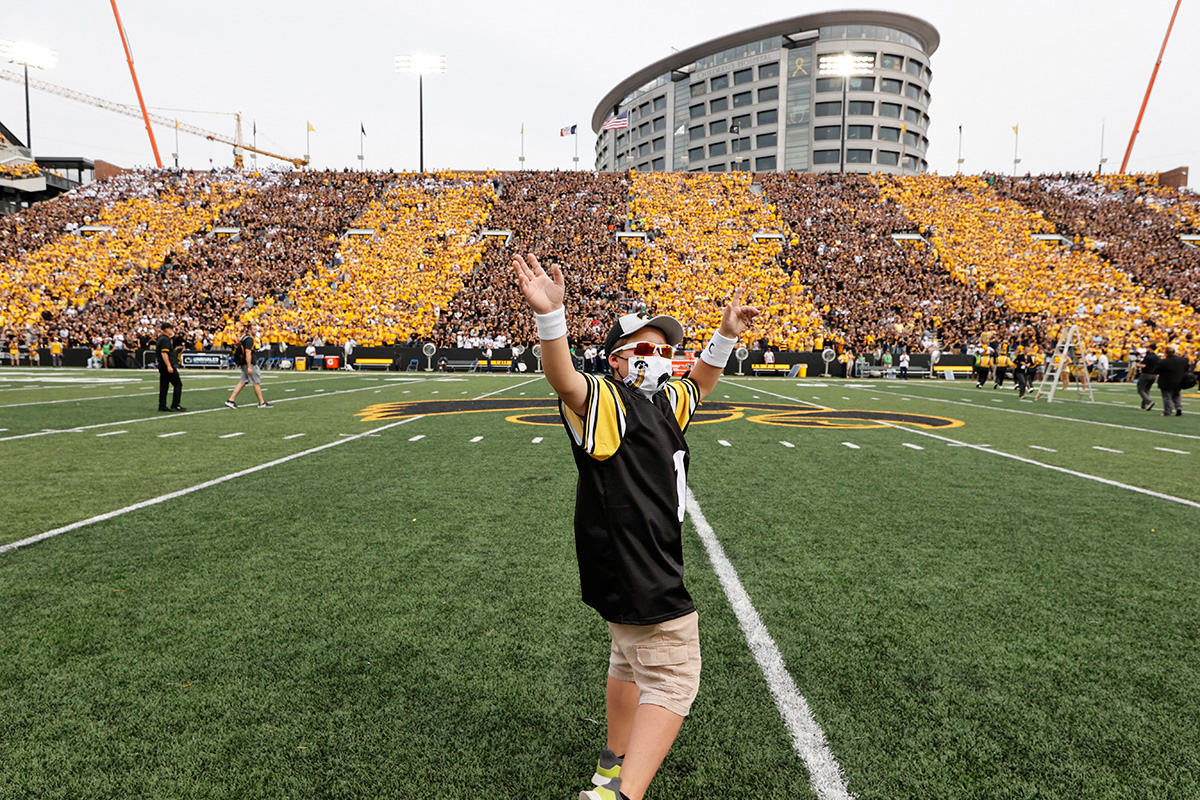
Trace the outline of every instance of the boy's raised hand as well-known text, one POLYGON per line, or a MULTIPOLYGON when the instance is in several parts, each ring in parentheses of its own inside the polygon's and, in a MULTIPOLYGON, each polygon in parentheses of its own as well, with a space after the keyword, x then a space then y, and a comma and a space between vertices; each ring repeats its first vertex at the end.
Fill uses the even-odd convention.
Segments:
POLYGON ((737 338, 742 334, 753 327, 753 320, 762 312, 758 307, 741 305, 742 290, 738 289, 734 294, 729 304, 725 307, 722 320, 719 327, 719 332, 723 335, 730 338, 737 338))
POLYGON ((565 284, 561 267, 556 264, 551 267, 550 273, 541 267, 536 257, 531 254, 524 257, 518 254, 514 256, 513 265, 517 283, 528 304, 535 313, 545 314, 562 307, 565 293, 565 284))

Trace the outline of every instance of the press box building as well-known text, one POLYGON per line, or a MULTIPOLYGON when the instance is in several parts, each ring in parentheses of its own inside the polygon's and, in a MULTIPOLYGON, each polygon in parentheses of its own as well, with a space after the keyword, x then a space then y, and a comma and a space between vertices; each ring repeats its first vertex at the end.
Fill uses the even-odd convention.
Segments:
POLYGON ((641 171, 837 171, 841 164, 843 96, 846 100, 845 171, 919 174, 927 169, 931 59, 941 40, 931 24, 910 15, 878 11, 834 11, 795 17, 724 36, 671 55, 640 70, 613 88, 598 105, 592 117, 597 171, 618 171, 633 167, 641 171), (819 75, 821 57, 845 53, 869 57, 870 73, 847 79, 819 75), (627 127, 603 129, 610 120, 627 127))

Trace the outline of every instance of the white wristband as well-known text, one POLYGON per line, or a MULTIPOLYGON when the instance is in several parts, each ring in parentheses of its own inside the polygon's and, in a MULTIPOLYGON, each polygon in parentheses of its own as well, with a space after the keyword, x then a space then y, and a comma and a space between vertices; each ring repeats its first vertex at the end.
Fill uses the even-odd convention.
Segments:
POLYGON ((710 365, 720 369, 724 369, 732 353, 733 347, 737 342, 736 338, 727 337, 715 331, 709 343, 703 350, 700 356, 701 360, 710 365))
POLYGON ((551 341, 567 335, 567 327, 564 307, 561 307, 547 314, 534 314, 537 327, 539 339, 545 341, 551 341))

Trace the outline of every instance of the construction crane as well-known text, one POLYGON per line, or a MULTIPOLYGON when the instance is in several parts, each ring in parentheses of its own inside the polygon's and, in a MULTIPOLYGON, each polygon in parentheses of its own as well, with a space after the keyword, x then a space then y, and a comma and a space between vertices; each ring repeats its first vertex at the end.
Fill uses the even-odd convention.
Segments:
MULTIPOLYGON (((156 114, 147 114, 151 121, 212 141, 233 146, 234 163, 237 168, 244 167, 243 150, 291 163, 297 168, 302 168, 309 163, 308 159, 285 156, 244 144, 242 140, 241 115, 236 112, 236 130, 233 138, 156 114)), ((47 82, 31 78, 28 83, 31 88, 124 115, 141 119, 143 115, 139 108, 109 101, 47 82)), ((0 68, 0 78, 14 83, 23 84, 25 79, 21 73, 0 68)))

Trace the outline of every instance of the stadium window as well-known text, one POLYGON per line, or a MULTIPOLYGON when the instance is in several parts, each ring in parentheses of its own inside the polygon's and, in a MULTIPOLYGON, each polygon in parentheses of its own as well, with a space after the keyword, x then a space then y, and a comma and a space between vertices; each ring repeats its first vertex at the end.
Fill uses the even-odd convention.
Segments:
POLYGON ((652 161, 651 166, 652 171, 665 171, 665 160, 662 156, 652 161))
POLYGON ((650 122, 646 122, 639 126, 638 131, 639 137, 643 137, 648 135, 651 131, 651 126, 650 122))
POLYGON ((631 109, 629 112, 628 121, 631 123, 635 121, 638 117, 638 113, 636 109, 631 109))
POLYGON ((758 100, 760 103, 778 100, 779 96, 779 87, 776 85, 762 88, 758 90, 758 100))
POLYGON ((724 120, 716 121, 709 124, 709 131, 710 135, 718 135, 727 133, 728 129, 728 123, 725 119, 724 120))
POLYGON ((872 151, 868 149, 848 149, 846 152, 846 163, 872 163, 872 151))
POLYGON ((692 105, 689 110, 691 120, 703 117, 706 113, 705 104, 701 103, 696 105, 692 105))
POLYGON ((879 130, 879 139, 882 141, 895 142, 899 142, 901 133, 900 128, 881 126, 879 130))
POLYGON ((906 145, 914 148, 918 147, 920 139, 917 133, 909 131, 904 134, 904 140, 906 145))
POLYGON ((928 91, 924 91, 922 95, 921 101, 924 105, 928 106, 931 102, 931 96, 928 91))
POLYGON ((650 112, 650 102, 648 101, 639 106, 639 117, 645 118, 650 112))
POLYGON ((757 124, 760 126, 770 124, 774 124, 778 122, 778 109, 768 109, 757 113, 757 124))
POLYGON ((773 155, 756 158, 755 163, 755 170, 758 171, 776 170, 776 156, 773 155))
POLYGON ((838 164, 840 161, 840 150, 818 150, 813 153, 814 164, 838 164))
POLYGON ((751 144, 751 140, 749 136, 745 137, 741 137, 733 140, 734 152, 745 152, 750 150, 751 144))
POLYGON ((880 150, 878 153, 878 163, 882 165, 894 166, 898 165, 900 153, 893 151, 880 150))
POLYGON ((689 140, 695 140, 704 138, 705 134, 705 130, 703 124, 698 126, 695 126, 689 129, 689 140))
POLYGON ((751 127, 751 118, 749 114, 732 117, 731 125, 737 126, 741 129, 745 129, 751 127))
POLYGON ((652 149, 655 153, 664 150, 665 150, 665 137, 658 137, 652 141, 652 149))
POLYGON ((638 146, 638 153, 639 157, 643 157, 649 155, 650 151, 650 143, 643 143, 638 146))
POLYGON ((626 136, 623 134, 619 134, 617 138, 616 143, 617 149, 623 148, 626 142, 626 136))
POLYGON ((710 79, 710 87, 713 92, 728 88, 729 84, 729 74, 723 74, 725 75, 716 76, 710 79))
POLYGON ((690 97, 698 97, 706 93, 706 87, 704 83, 700 82, 701 83, 691 84, 690 89, 690 97))
POLYGON ((733 101, 734 107, 741 107, 751 105, 753 101, 751 92, 748 91, 733 95, 733 101))
POLYGON ((837 102, 824 102, 815 104, 815 116, 820 117, 841 116, 842 103, 839 101, 837 102))
POLYGON ((653 129, 655 132, 665 130, 666 126, 666 122, 665 117, 657 117, 653 122, 653 129))
POLYGON ((708 166, 708 172, 726 172, 726 165, 723 163, 718 163, 716 164, 712 164, 708 166))
POLYGON ((655 112, 664 110, 666 106, 666 100, 665 96, 660 96, 655 98, 653 102, 653 109, 655 112))
POLYGON ((849 125, 847 131, 847 139, 852 139, 869 140, 873 138, 874 131, 874 127, 869 125, 849 125))
POLYGON ((756 138, 756 147, 760 149, 777 145, 778 134, 774 132, 769 133, 759 134, 756 138))
POLYGON ((764 64, 759 67, 759 80, 778 78, 780 73, 779 64, 778 62, 771 62, 773 63, 764 64))
POLYGON ((910 59, 907 65, 907 72, 914 77, 920 77, 924 65, 915 60, 910 59))
POLYGON ((816 82, 816 92, 829 92, 836 91, 840 92, 842 89, 842 77, 826 77, 824 78, 818 78, 816 82))
POLYGON ((903 159, 903 167, 910 170, 917 171, 919 167, 919 160, 914 156, 905 155, 903 159))
POLYGON ((902 55, 890 54, 885 54, 881 55, 880 64, 880 68, 888 70, 901 71, 903 70, 904 57, 902 55))
POLYGON ((728 97, 722 97, 711 100, 709 104, 710 113, 720 113, 728 110, 728 97))
POLYGON ((753 68, 742 69, 733 73, 734 81, 734 85, 739 85, 751 82, 753 79, 753 68))
POLYGON ((840 139, 841 126, 819 126, 814 129, 814 139, 818 141, 829 140, 836 140, 840 139))
POLYGON ((902 106, 898 104, 888 103, 885 102, 880 104, 880 116, 899 119, 901 116, 902 106))
POLYGON ((734 161, 731 166, 733 171, 749 171, 749 158, 739 158, 734 161))
POLYGON ((688 152, 688 159, 690 163, 699 162, 705 158, 705 148, 701 146, 689 149, 688 152))
POLYGON ((727 154, 727 143, 723 141, 710 144, 708 152, 709 157, 723 156, 727 154))
POLYGON ((905 119, 912 124, 919 124, 920 118, 920 114, 917 109, 909 108, 905 108, 905 119))
POLYGON ((926 113, 922 115, 921 123, 925 128, 929 128, 930 118, 926 113))
POLYGON ((921 138, 920 148, 923 152, 928 149, 929 141, 925 136, 921 138))
POLYGON ((887 78, 881 78, 881 91, 885 93, 896 94, 898 95, 903 93, 903 88, 904 84, 902 80, 887 78))
POLYGON ((624 166, 626 162, 626 157, 624 153, 618 154, 616 162, 617 166, 624 166))
POLYGON ((852 101, 849 102, 848 113, 850 115, 874 116, 875 105, 873 101, 852 101))
POLYGON ((703 168, 699 167, 689 168, 688 172, 695 173, 704 172, 703 168))
POLYGON ((849 91, 874 91, 875 85, 875 81, 874 77, 851 77, 849 87, 849 91))
POLYGON ((915 84, 909 83, 906 87, 905 92, 906 96, 911 99, 916 101, 920 101, 921 93, 921 88, 915 84))

